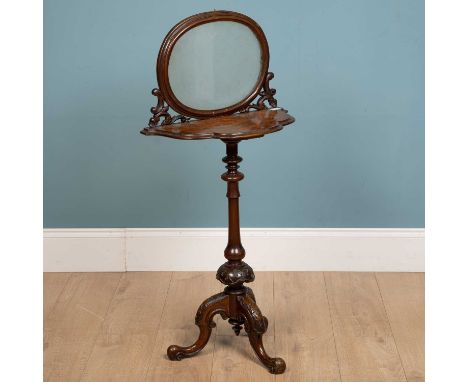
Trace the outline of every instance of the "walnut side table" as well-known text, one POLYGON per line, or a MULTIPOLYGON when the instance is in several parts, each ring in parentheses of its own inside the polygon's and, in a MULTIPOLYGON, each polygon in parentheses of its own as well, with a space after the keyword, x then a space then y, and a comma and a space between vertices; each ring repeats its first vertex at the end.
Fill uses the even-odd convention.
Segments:
POLYGON ((172 28, 162 43, 157 62, 157 73, 159 89, 154 89, 152 94, 157 97, 157 105, 150 109, 153 115, 148 126, 140 132, 147 136, 161 136, 184 140, 215 139, 223 141, 226 146, 226 155, 223 159, 227 170, 221 177, 227 184, 228 212, 228 242, 224 254, 227 261, 219 267, 215 278, 226 286, 224 291, 207 298, 200 306, 195 317, 195 323, 200 329, 199 337, 192 345, 184 347, 176 345, 169 346, 167 353, 169 360, 178 360, 195 355, 207 344, 214 326, 213 318, 217 313, 231 324, 237 336, 243 327, 248 335, 251 346, 261 361, 271 373, 278 374, 285 372, 286 365, 283 359, 270 357, 263 346, 262 337, 268 327, 268 319, 261 313, 252 290, 243 284, 253 281, 255 277, 252 268, 244 261, 245 251, 241 242, 239 218, 239 182, 245 177, 238 169, 242 159, 238 154, 239 141, 256 138, 279 131, 285 126, 294 122, 294 118, 283 109, 277 107, 275 96, 276 91, 268 86, 273 74, 268 72, 269 56, 267 40, 261 28, 251 18, 238 13, 226 11, 214 11, 199 14, 186 18, 172 28), (172 116, 169 111, 169 107, 181 114, 172 116))

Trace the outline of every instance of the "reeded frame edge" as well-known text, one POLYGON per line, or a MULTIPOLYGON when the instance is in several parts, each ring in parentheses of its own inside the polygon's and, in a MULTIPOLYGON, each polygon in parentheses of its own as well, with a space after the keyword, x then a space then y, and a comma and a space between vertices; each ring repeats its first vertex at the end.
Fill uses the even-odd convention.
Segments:
POLYGON ((245 15, 236 12, 228 11, 212 11, 193 15, 181 21, 172 28, 166 36, 160 48, 156 64, 157 77, 160 92, 164 99, 171 108, 184 116, 197 118, 199 119, 232 114, 246 109, 250 104, 259 94, 264 84, 268 72, 269 62, 269 49, 266 37, 260 26, 252 19, 245 15), (225 108, 214 110, 202 110, 190 108, 179 101, 172 91, 169 81, 168 72, 170 57, 173 49, 178 40, 186 33, 193 28, 206 23, 219 21, 227 21, 238 22, 243 24, 250 28, 259 41, 261 52, 261 68, 259 77, 255 86, 249 95, 239 102, 231 106, 225 108))

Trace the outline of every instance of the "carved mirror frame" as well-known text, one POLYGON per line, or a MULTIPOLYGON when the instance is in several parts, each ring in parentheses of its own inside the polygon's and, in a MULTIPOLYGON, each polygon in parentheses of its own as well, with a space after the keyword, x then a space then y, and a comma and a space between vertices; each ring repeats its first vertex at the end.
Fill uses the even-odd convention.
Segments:
POLYGON ((152 94, 158 98, 157 106, 150 108, 153 115, 149 122, 149 127, 171 124, 177 122, 185 122, 192 118, 202 119, 226 115, 253 110, 262 110, 267 108, 266 101, 272 107, 277 107, 277 103, 274 97, 276 90, 269 87, 269 81, 274 77, 274 73, 268 72, 269 60, 269 49, 266 37, 260 26, 252 19, 240 13, 229 11, 213 11, 194 15, 184 19, 174 26, 167 34, 160 48, 156 63, 156 71, 159 87, 152 90, 152 94), (205 23, 217 22, 220 21, 228 21, 241 23, 250 28, 259 42, 261 53, 261 63, 259 76, 255 85, 250 93, 240 101, 230 106, 214 110, 203 110, 195 109, 183 104, 174 94, 171 88, 169 78, 169 64, 173 48, 181 37, 190 30, 205 23), (169 112, 169 107, 181 115, 171 116, 169 112), (260 97, 256 103, 251 103, 256 97, 260 97))

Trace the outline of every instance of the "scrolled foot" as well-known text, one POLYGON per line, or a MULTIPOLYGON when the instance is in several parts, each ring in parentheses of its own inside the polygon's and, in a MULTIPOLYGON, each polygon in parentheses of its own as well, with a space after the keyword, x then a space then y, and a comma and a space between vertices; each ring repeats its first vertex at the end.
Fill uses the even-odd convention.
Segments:
POLYGON ((168 347, 167 351, 167 355, 170 360, 175 361, 179 361, 185 358, 191 357, 195 355, 201 351, 205 346, 209 339, 212 330, 208 327, 200 327, 200 333, 199 337, 196 342, 192 346, 184 347, 176 345, 172 345, 168 347))
POLYGON ((283 374, 286 368, 286 364, 285 361, 281 358, 271 358, 268 364, 269 365, 266 365, 270 373, 275 374, 283 374))
POLYGON ((168 347, 167 351, 167 355, 170 360, 175 361, 179 361, 186 357, 186 356, 184 353, 184 348, 181 347, 176 345, 172 345, 168 347))
POLYGON ((268 327, 268 321, 266 317, 262 315, 260 310, 253 299, 248 295, 244 296, 239 296, 238 300, 242 311, 241 314, 245 320, 245 329, 249 337, 249 341, 252 347, 259 359, 272 374, 280 374, 284 372, 286 368, 285 361, 281 358, 273 358, 268 355, 264 347, 262 339, 263 334, 265 333, 268 327))
POLYGON ((259 359, 264 365, 270 373, 275 374, 281 374, 285 371, 286 367, 285 361, 281 358, 273 358, 268 355, 264 347, 262 339, 262 334, 257 333, 250 331, 248 334, 250 343, 253 349, 257 355, 259 359))

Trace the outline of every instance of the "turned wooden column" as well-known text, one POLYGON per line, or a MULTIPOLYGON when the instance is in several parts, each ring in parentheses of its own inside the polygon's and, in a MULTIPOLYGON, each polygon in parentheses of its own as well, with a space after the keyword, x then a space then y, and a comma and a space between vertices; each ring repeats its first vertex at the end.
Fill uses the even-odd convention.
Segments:
POLYGON ((238 182, 242 180, 245 176, 238 169, 242 159, 238 154, 238 141, 224 141, 226 145, 226 156, 222 159, 226 164, 227 171, 220 177, 227 182, 227 191, 226 196, 228 199, 228 242, 224 252, 224 256, 228 261, 219 268, 217 274, 217 279, 224 284, 227 285, 226 292, 237 290, 242 290, 244 282, 249 282, 253 281, 255 277, 252 268, 246 263, 241 260, 245 257, 245 251, 241 243, 239 215, 239 199, 240 195, 238 182))
POLYGON ((227 184, 228 212, 228 242, 223 255, 228 260, 218 268, 216 278, 226 286, 223 292, 214 295, 202 302, 195 316, 195 323, 200 329, 199 337, 192 345, 184 347, 177 345, 168 346, 167 352, 168 358, 172 360, 178 360, 195 355, 206 345, 215 326, 213 318, 217 313, 230 323, 236 335, 244 328, 249 338, 249 342, 262 363, 266 366, 271 373, 280 374, 285 371, 286 365, 283 359, 270 357, 264 347, 262 337, 268 327, 268 319, 261 312, 256 303, 255 295, 252 290, 242 284, 254 281, 255 277, 252 268, 243 261, 245 251, 241 243, 239 217, 239 190, 238 183, 244 176, 238 169, 242 158, 238 156, 238 140, 225 140, 227 155, 223 158, 227 171, 220 176, 227 184))
POLYGON ((222 160, 227 164, 226 167, 227 171, 220 177, 227 182, 227 191, 226 196, 228 199, 228 243, 224 253, 225 257, 231 262, 241 261, 245 256, 245 251, 241 244, 239 214, 239 198, 240 196, 238 182, 242 180, 245 176, 238 169, 242 158, 238 154, 238 143, 226 141, 226 155, 222 160))

